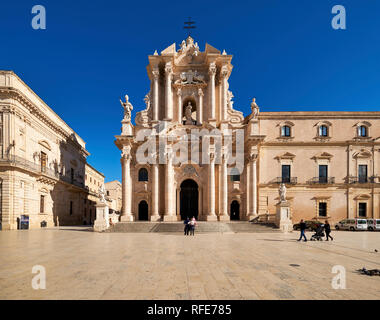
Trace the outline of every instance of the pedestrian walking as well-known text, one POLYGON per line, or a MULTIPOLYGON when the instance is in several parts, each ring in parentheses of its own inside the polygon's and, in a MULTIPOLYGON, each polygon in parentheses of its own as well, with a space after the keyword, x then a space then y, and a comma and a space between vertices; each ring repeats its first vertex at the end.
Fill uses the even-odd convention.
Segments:
POLYGON ((193 235, 194 237, 195 232, 195 228, 197 224, 195 217, 193 217, 190 222, 189 224, 190 226, 190 231, 191 235, 193 235))
POLYGON ((303 219, 301 219, 300 224, 300 236, 298 240, 299 241, 301 241, 302 238, 304 238, 305 243, 307 240, 305 233, 306 227, 307 229, 306 224, 303 219))
POLYGON ((189 223, 190 221, 188 217, 186 217, 186 219, 184 221, 184 235, 189 235, 189 230, 190 226, 189 223))
POLYGON ((330 237, 332 242, 333 241, 333 237, 330 235, 331 231, 331 228, 329 223, 328 220, 325 220, 324 229, 325 229, 326 237, 326 241, 330 240, 329 239, 330 237))

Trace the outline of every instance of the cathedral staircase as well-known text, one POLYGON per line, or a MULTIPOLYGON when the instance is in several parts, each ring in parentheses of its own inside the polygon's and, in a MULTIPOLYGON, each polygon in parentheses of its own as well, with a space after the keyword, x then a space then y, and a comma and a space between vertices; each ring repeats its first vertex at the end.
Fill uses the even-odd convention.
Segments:
MULTIPOLYGON (((213 222, 197 221, 196 233, 257 233, 280 232, 271 224, 267 224, 251 223, 247 221, 225 222, 213 222)), ((184 226, 183 222, 119 222, 108 229, 106 232, 125 233, 184 233, 184 226)))

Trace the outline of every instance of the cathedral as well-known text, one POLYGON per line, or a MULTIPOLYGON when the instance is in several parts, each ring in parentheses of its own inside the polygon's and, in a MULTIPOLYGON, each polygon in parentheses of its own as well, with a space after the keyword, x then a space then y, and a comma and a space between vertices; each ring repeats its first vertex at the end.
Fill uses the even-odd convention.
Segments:
POLYGON ((255 218, 268 222, 273 221, 280 198, 278 190, 280 185, 286 185, 286 200, 290 205, 290 217, 294 224, 301 219, 339 221, 346 218, 364 217, 380 218, 380 112, 261 112, 254 98, 250 103, 252 113, 245 117, 242 112, 234 109, 232 93, 229 89, 229 80, 232 70, 232 56, 207 44, 203 52, 190 36, 177 49, 175 42, 159 54, 156 50, 148 59, 147 73, 150 80, 150 90, 145 97, 146 109, 136 113, 134 125, 131 120, 132 105, 127 95, 121 104, 124 109, 121 134, 116 136, 115 144, 121 150, 122 184, 122 208, 121 221, 178 221, 195 216, 198 220, 211 221, 250 220, 255 218))

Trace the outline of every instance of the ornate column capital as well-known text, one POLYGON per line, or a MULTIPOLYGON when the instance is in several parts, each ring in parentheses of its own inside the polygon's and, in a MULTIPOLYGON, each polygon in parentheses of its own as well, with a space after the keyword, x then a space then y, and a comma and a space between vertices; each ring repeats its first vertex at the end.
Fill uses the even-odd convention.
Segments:
POLYGON ((203 92, 202 88, 198 88, 198 96, 200 97, 204 96, 204 92, 203 92))
POLYGON ((222 67, 220 73, 220 74, 222 78, 226 78, 228 75, 229 71, 227 66, 225 65, 223 66, 222 67))
POLYGON ((216 66, 215 62, 211 62, 213 63, 210 63, 209 68, 209 72, 210 76, 215 76, 216 72, 216 66))
POLYGON ((256 162, 258 158, 258 154, 256 153, 252 153, 254 154, 250 154, 248 157, 248 160, 251 162, 256 162))
POLYGON ((165 65, 165 72, 167 76, 171 76, 173 72, 172 64, 171 62, 167 62, 165 65))
POLYGON ((130 160, 132 159, 131 146, 129 145, 125 146, 123 146, 122 150, 122 154, 121 156, 122 160, 130 160))
POLYGON ((154 80, 158 80, 160 72, 159 73, 159 69, 160 68, 157 67, 153 68, 152 74, 154 79, 154 80))
POLYGON ((177 88, 177 96, 180 96, 178 97, 182 96, 182 90, 179 86, 179 88, 177 88))

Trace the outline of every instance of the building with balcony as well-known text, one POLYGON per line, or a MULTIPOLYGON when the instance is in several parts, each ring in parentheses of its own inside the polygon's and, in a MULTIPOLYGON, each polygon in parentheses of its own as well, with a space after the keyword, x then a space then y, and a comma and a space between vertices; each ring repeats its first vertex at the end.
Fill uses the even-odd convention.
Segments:
POLYGON ((81 224, 86 220, 85 207, 89 196, 89 192, 85 185, 86 159, 89 154, 86 149, 85 142, 35 93, 12 71, 0 71, 0 194, 1 198, 0 213, 0 220, 2 229, 16 229, 20 227, 20 222, 28 221, 30 228, 48 227, 62 225, 72 225, 81 224))

